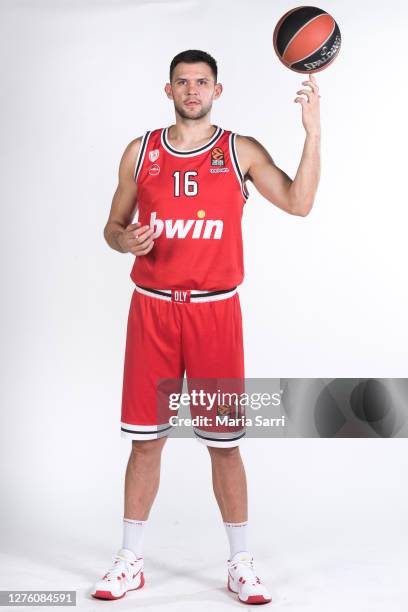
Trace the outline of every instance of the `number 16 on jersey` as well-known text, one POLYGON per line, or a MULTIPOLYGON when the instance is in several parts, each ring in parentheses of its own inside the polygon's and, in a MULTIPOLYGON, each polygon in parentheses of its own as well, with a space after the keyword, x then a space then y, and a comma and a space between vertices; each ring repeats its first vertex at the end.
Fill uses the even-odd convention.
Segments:
POLYGON ((192 179, 191 177, 199 176, 197 171, 187 171, 183 173, 179 171, 175 171, 173 174, 174 180, 174 196, 179 198, 180 194, 180 187, 182 183, 183 192, 185 196, 196 196, 198 193, 198 185, 197 181, 192 179))

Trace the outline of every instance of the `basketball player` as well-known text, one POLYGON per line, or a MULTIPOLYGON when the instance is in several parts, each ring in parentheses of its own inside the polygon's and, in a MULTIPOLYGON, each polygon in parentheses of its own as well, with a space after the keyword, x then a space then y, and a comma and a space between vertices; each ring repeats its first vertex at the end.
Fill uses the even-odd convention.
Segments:
MULTIPOLYGON (((217 64, 211 56, 202 51, 190 50, 178 54, 171 62, 170 77, 164 91, 175 107, 175 124, 167 128, 150 131, 132 141, 125 150, 119 167, 119 181, 104 234, 110 248, 137 256, 130 275, 135 285, 129 311, 123 383, 121 435, 133 441, 126 473, 123 542, 112 567, 95 585, 92 594, 95 598, 116 599, 143 586, 143 538, 150 511, 159 487, 161 453, 171 427, 157 409, 157 382, 162 378, 182 380, 186 371, 187 378, 226 379, 244 379, 241 309, 237 289, 244 276, 241 228, 243 207, 248 197, 246 182, 250 181, 267 200, 291 215, 306 216, 312 208, 320 176, 320 128, 318 87, 312 75, 294 101, 300 103, 306 136, 301 160, 294 180, 276 166, 269 154, 254 138, 240 136, 212 124, 209 118, 213 102, 221 96, 222 86, 217 80, 217 64), (139 222, 132 223, 136 208, 139 212, 139 222)), ((193 428, 196 439, 207 446, 211 460, 213 488, 226 530, 230 548, 227 564, 227 587, 244 603, 269 603, 271 595, 256 573, 248 539, 247 489, 245 471, 238 447, 246 431, 240 426, 228 430, 211 425, 193 428)), ((220 406, 220 415, 225 413, 226 406, 220 406)))

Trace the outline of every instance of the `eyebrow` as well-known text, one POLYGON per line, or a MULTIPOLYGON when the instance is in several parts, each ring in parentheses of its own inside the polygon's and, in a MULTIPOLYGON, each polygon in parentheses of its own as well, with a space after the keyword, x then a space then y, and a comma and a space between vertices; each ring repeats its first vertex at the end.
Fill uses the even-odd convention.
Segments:
MULTIPOLYGON (((194 80, 208 80, 210 79, 210 77, 204 76, 202 77, 198 77, 194 80)), ((181 80, 190 80, 186 77, 180 76, 175 79, 176 81, 181 80)), ((195 79, 191 79, 193 80, 195 79)))

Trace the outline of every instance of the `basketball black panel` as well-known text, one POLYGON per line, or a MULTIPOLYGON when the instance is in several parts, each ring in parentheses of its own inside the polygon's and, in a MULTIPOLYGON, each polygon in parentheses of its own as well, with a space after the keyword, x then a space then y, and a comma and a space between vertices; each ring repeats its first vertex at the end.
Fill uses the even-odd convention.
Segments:
POLYGON ((300 7, 285 18, 279 28, 276 41, 276 47, 281 57, 282 57, 286 47, 295 34, 312 19, 318 15, 327 14, 326 11, 316 7, 307 6, 305 7, 300 7))

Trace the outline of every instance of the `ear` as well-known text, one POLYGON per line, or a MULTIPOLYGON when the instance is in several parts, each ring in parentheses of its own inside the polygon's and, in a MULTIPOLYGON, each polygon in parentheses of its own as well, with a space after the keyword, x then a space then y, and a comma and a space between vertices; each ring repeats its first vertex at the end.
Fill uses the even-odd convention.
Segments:
POLYGON ((173 99, 172 88, 170 83, 166 83, 164 90, 166 94, 169 99, 173 99))
POLYGON ((215 86, 215 88, 214 99, 218 99, 221 95, 223 90, 223 87, 221 83, 217 83, 215 86))

